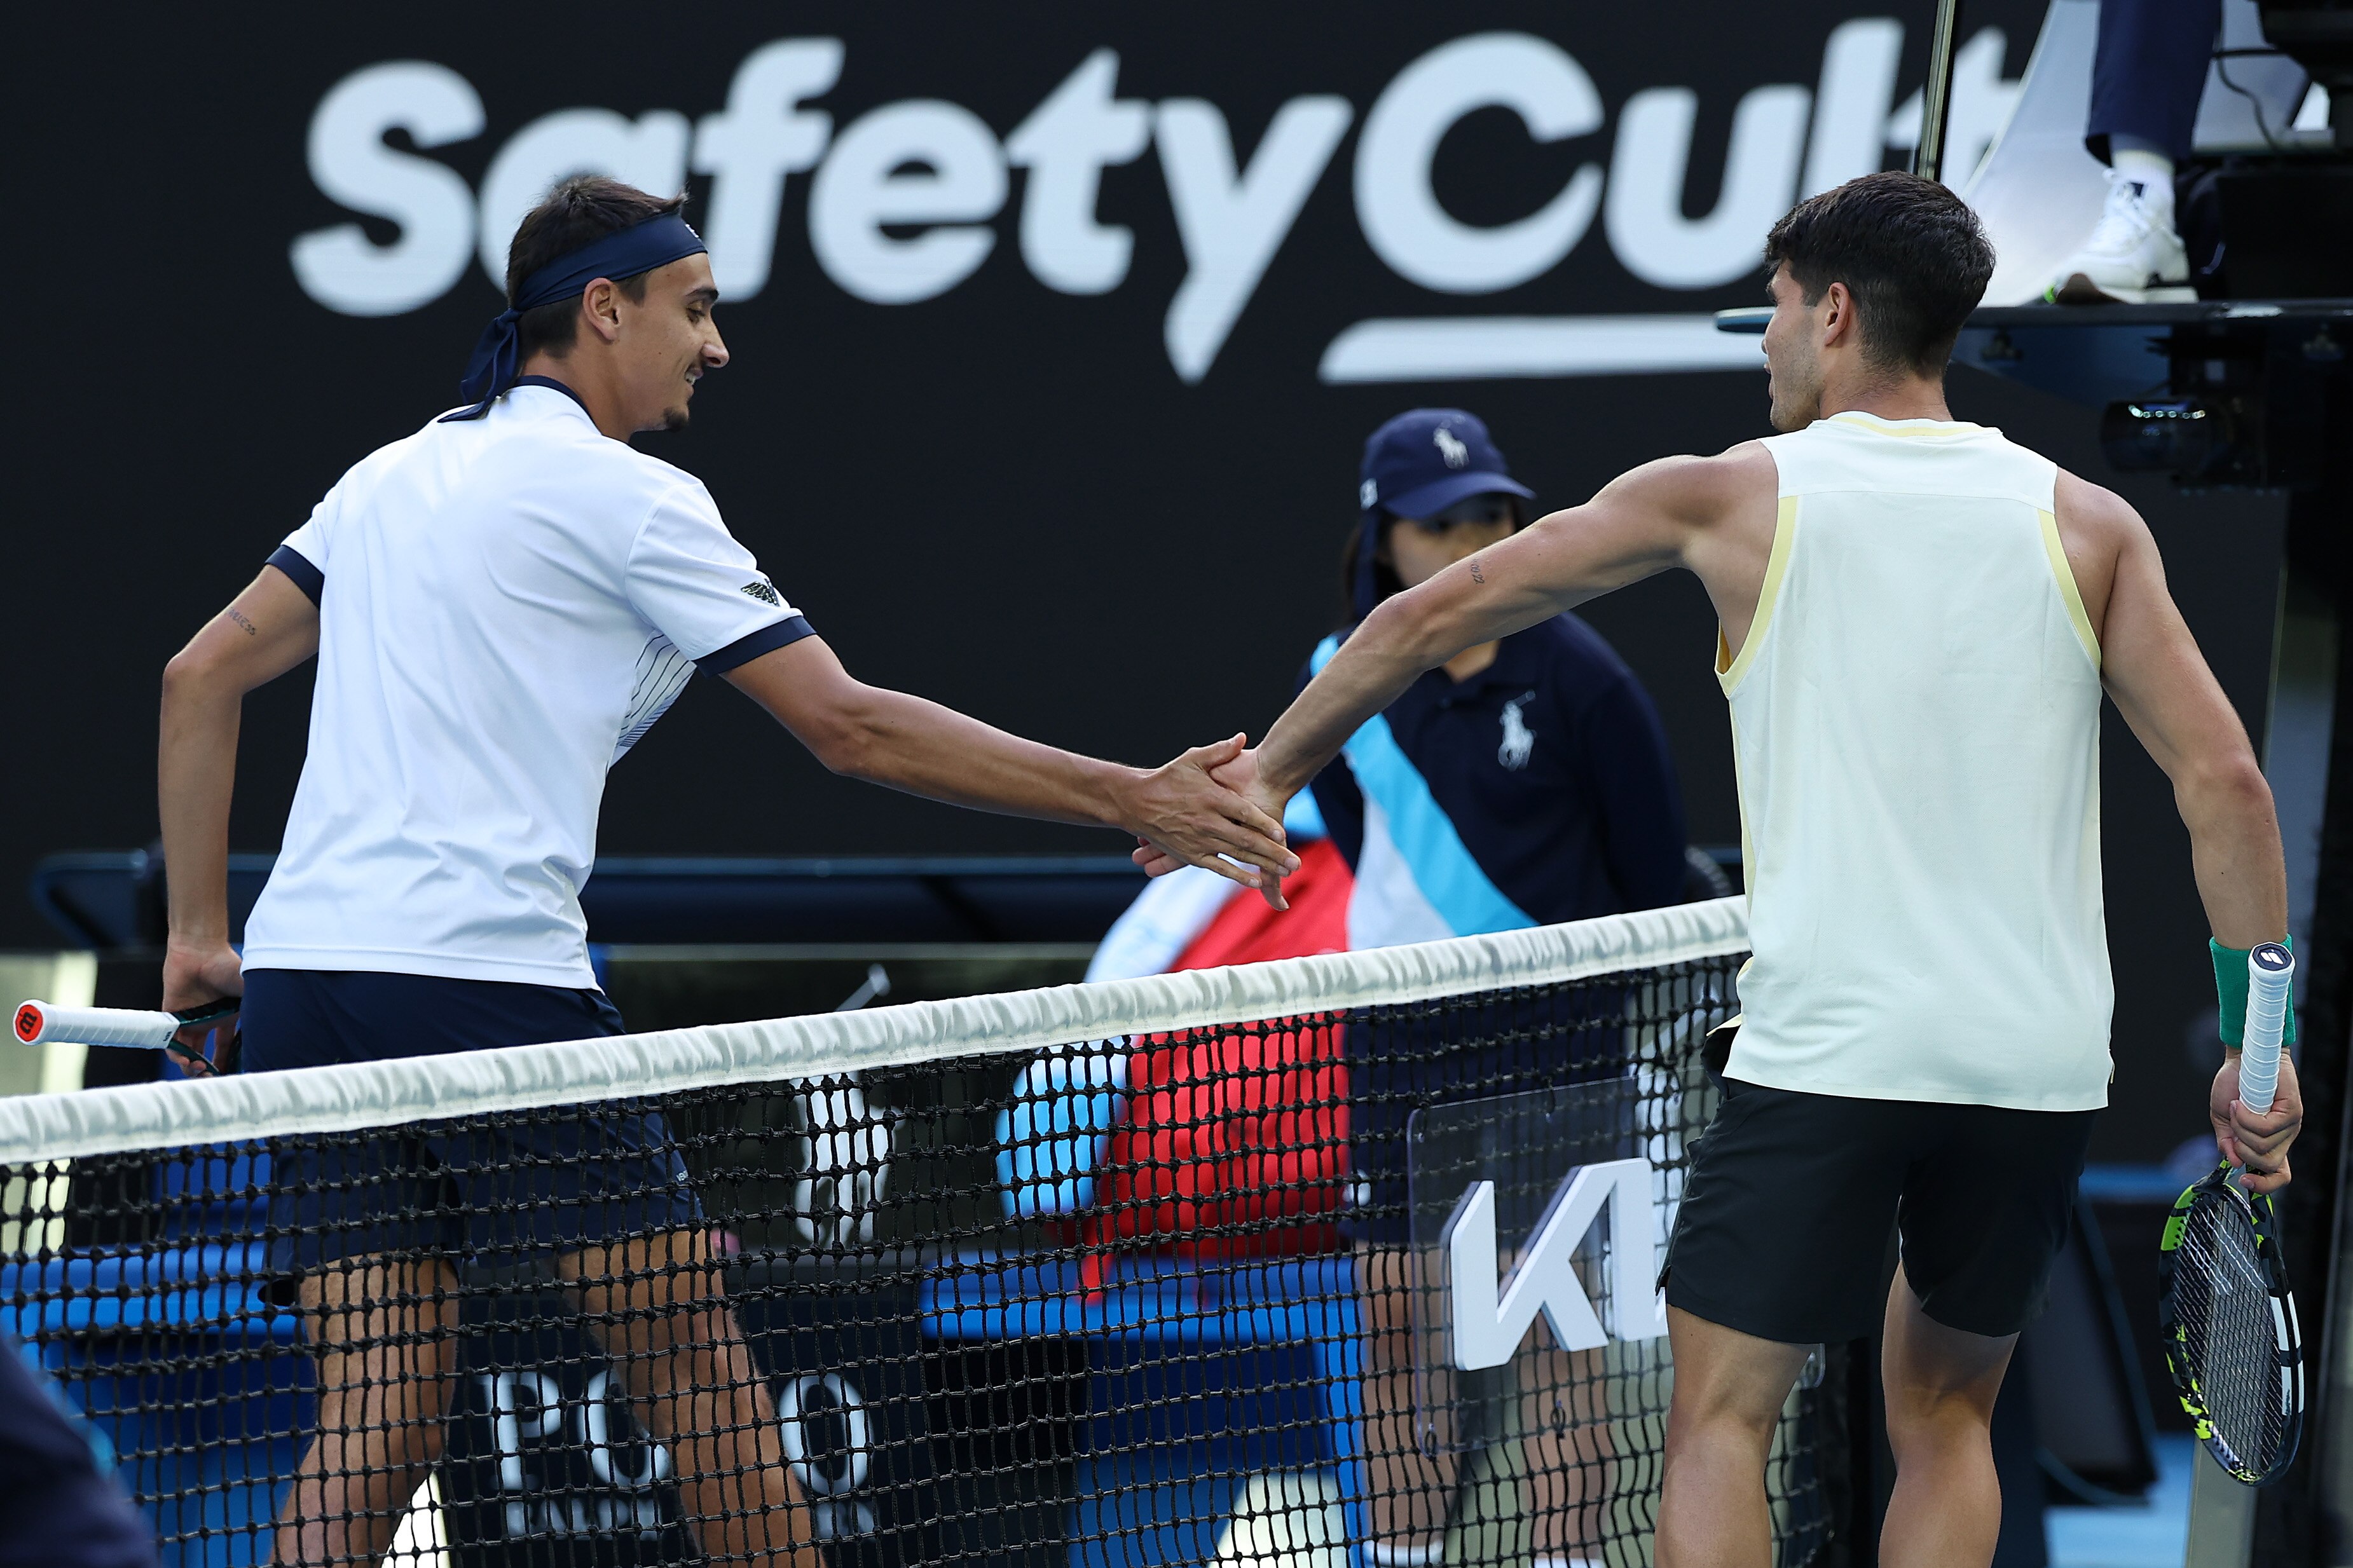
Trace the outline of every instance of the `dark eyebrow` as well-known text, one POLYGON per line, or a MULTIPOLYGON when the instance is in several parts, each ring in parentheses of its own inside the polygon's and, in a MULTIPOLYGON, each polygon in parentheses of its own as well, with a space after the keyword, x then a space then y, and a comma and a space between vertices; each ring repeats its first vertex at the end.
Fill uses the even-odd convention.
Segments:
POLYGON ((706 305, 715 304, 720 296, 715 287, 705 286, 691 289, 686 301, 691 304, 699 303, 706 305))

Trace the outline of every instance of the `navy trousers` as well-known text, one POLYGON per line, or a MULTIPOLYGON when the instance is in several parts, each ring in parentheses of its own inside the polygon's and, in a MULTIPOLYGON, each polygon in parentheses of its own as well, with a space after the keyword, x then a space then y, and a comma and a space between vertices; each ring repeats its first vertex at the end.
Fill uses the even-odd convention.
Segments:
POLYGON ((2221 0, 2101 0, 2086 144, 2094 156, 2109 162, 2110 136, 2124 135, 2149 143, 2179 163, 2189 156, 2196 114, 2221 27, 2221 0))

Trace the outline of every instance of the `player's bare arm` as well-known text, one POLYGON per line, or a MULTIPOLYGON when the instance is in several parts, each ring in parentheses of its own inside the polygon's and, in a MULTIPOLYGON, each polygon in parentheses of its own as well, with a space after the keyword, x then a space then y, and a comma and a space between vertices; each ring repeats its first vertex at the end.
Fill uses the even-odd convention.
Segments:
POLYGON ((1209 769, 1240 755, 1242 737, 1191 750, 1158 769, 1138 769, 1092 759, 1017 737, 925 699, 865 684, 850 675, 821 637, 809 637, 751 660, 725 676, 779 721, 831 771, 946 803, 1041 819, 1120 828, 1163 847, 1186 863, 1205 866, 1247 886, 1260 886, 1257 866, 1285 874, 1299 863, 1285 847, 1279 819, 1209 777, 1209 769))
MULTIPOLYGON (((2102 651, 2103 685, 2129 726, 2173 784, 2178 807, 2190 836, 2195 876, 2215 939, 2228 947, 2243 949, 2283 939, 2287 928, 2284 858, 2272 795, 2241 720, 2214 678, 2169 593, 2159 552, 2145 521, 2121 497, 2063 471, 2055 501, 2061 538, 2102 651)), ((2232 1050, 2215 1081, 2209 1110, 2222 1154, 2247 1166, 2246 1185, 2256 1191, 2274 1191, 2290 1179, 2287 1150, 2300 1125, 2302 1109, 2292 1060, 2283 1058, 2274 1108, 2258 1118, 2237 1104, 2238 1052, 2232 1050)))
MULTIPOLYGON (((1770 456, 1757 443, 1745 443, 1719 456, 1662 458, 1623 474, 1583 505, 1553 513, 1378 605, 1270 731, 1261 747, 1220 769, 1219 774, 1276 816, 1366 720, 1388 706, 1418 676, 1469 647, 1510 635, 1608 591, 1680 565, 1700 575, 1736 647, 1752 618, 1771 546, 1776 482, 1770 456)), ((1155 875, 1175 867, 1146 846, 1135 858, 1155 875)))
POLYGON ((275 567, 267 567, 167 663, 163 681, 158 766, 163 837, 168 877, 169 915, 163 1007, 175 1011, 242 992, 239 959, 229 944, 227 892, 227 831, 242 702, 246 694, 315 655, 319 640, 319 610, 300 587, 275 567))

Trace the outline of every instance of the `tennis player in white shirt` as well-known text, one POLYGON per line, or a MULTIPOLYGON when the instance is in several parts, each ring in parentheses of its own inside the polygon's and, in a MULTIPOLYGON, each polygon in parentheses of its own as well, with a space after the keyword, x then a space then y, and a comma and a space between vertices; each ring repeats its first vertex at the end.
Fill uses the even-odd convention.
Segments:
MULTIPOLYGON (((510 249, 507 310, 482 336, 458 408, 355 464, 252 583, 168 664, 158 773, 171 909, 163 1005, 175 1009, 240 994, 246 1071, 586 1037, 623 1029, 590 970, 578 891, 589 875, 605 772, 659 718, 699 664, 754 699, 835 772, 977 809, 1115 828, 1251 886, 1255 865, 1295 868, 1278 823, 1208 776, 1240 751, 1240 736, 1145 771, 1028 742, 931 701, 860 683, 731 536, 698 479, 628 445, 637 432, 684 426, 699 380, 727 363, 703 245, 669 201, 599 176, 568 179, 522 221, 510 249), (227 941, 227 837, 242 696, 318 655, 308 754, 275 871, 250 920, 242 960, 227 941)), ((776 1413, 735 1329, 694 1196, 659 1117, 617 1116, 503 1131, 492 1151, 433 1137, 283 1156, 272 1205, 273 1269, 294 1283, 320 1357, 320 1427, 280 1514, 274 1548, 280 1563, 377 1561, 439 1446, 456 1367, 459 1258, 544 1262, 575 1289, 636 1398, 676 1462, 689 1524, 712 1559, 819 1568, 779 1447, 776 1413)))

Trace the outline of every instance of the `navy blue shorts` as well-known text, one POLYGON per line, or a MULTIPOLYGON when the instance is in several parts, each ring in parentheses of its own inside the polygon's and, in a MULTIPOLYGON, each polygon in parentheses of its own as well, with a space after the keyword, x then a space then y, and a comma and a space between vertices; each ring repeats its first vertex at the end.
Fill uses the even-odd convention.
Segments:
POLYGON ((1350 1240, 1368 1246, 1404 1247, 1410 1243, 1408 1123, 1416 1110, 1607 1079, 1623 1074, 1628 1064, 1627 990, 1566 987, 1479 999, 1367 1010, 1350 1016, 1343 1033, 1343 1053, 1349 1071, 1349 1157, 1354 1181, 1339 1227, 1350 1240))
MULTIPOLYGON (((305 1272, 342 1258, 385 1253, 430 1253, 489 1267, 536 1266, 540 1258, 638 1235, 701 1226, 701 1210, 663 1119, 657 1113, 554 1108, 405 1130, 297 1136, 278 1141, 269 1184, 270 1269, 279 1274, 305 1272)), ((250 1073, 624 1034, 623 1018, 601 991, 395 973, 259 969, 246 971, 240 1069, 250 1073)))

